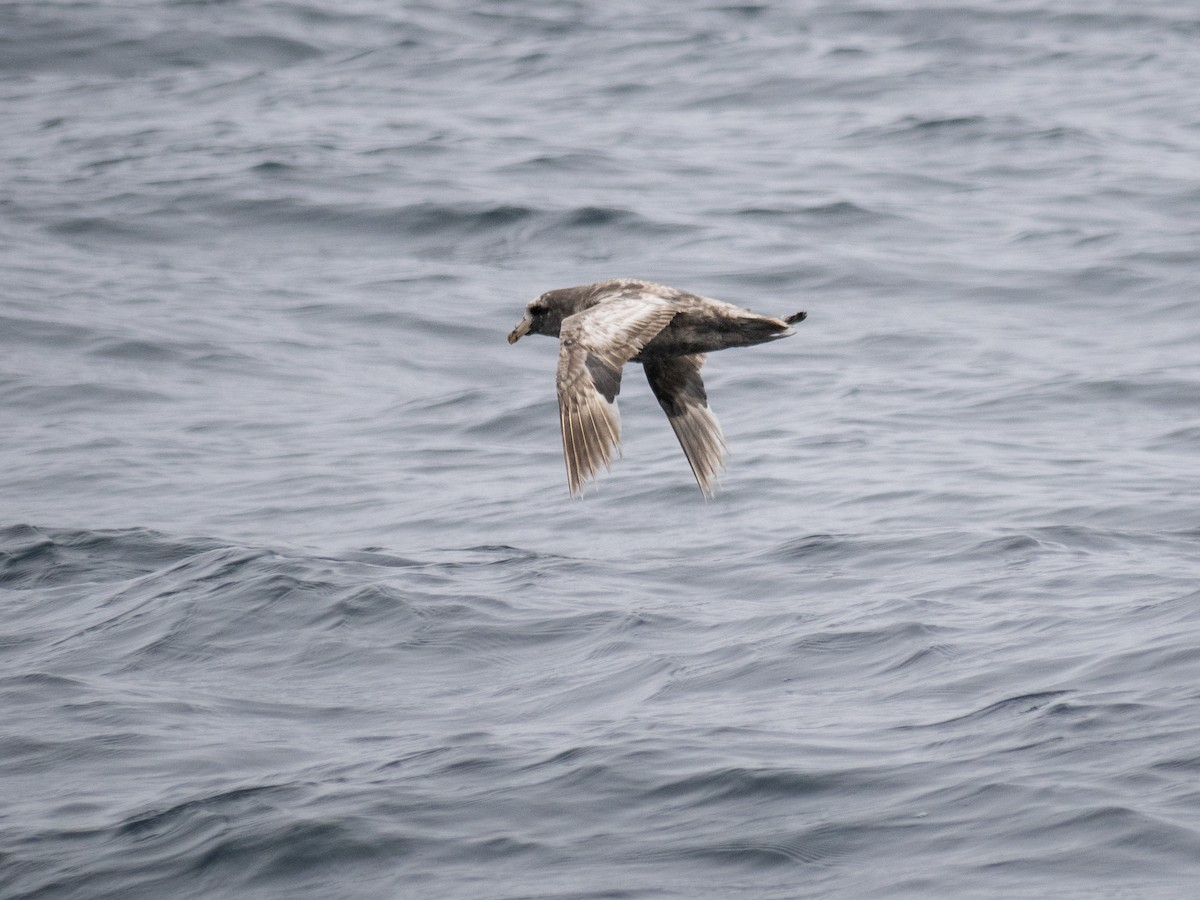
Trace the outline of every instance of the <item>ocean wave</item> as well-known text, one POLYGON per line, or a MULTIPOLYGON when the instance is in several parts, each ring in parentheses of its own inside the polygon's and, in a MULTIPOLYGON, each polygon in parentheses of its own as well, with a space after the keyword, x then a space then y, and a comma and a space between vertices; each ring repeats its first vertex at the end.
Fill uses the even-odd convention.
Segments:
POLYGON ((276 34, 232 33, 173 28, 167 20, 159 31, 145 21, 123 20, 119 14, 97 15, 98 9, 84 5, 72 22, 59 18, 40 19, 30 14, 31 6, 19 10, 15 22, 8 23, 1 43, 0 70, 25 73, 55 72, 127 77, 159 71, 225 66, 256 69, 285 67, 321 56, 321 49, 299 39, 276 34))

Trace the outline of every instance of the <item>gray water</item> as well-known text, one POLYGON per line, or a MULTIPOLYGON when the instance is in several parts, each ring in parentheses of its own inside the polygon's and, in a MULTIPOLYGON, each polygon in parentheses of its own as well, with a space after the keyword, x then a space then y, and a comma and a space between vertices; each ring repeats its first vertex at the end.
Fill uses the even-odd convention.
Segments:
POLYGON ((0 895, 6 898, 783 897, 1194 897, 1200 866, 1200 15, 1193 2, 805 2, 720 5, 551 2, 79 2, 0 4, 0 798, 0 895), (732 452, 719 494, 705 503, 637 365, 623 384, 624 457, 582 501, 567 497, 554 393, 555 342, 503 339, 539 292, 614 276, 646 277, 776 315, 809 310, 793 339, 710 356, 705 378, 732 452))

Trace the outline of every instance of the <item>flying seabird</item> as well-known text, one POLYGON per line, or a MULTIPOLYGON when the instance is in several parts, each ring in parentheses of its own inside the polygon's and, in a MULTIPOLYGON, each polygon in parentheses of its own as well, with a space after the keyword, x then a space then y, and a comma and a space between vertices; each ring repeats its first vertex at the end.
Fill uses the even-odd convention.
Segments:
POLYGON ((613 449, 620 450, 620 422, 616 402, 625 362, 641 362, 652 390, 672 426, 704 496, 712 497, 714 477, 725 461, 726 447, 718 421, 709 408, 700 370, 709 351, 759 344, 794 334, 789 326, 805 319, 805 311, 781 319, 763 316, 724 302, 640 279, 614 279, 601 282, 548 291, 527 305, 524 317, 507 337, 510 344, 531 333, 560 338, 556 383, 568 484, 571 495, 582 495, 585 482, 593 478, 601 464, 610 469, 613 449))

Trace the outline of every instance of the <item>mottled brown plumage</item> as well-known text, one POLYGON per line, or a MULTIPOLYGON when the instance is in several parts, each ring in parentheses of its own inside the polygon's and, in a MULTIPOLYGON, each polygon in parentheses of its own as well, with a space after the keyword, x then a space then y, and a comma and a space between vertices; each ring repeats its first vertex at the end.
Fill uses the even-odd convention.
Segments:
POLYGON ((579 494, 601 466, 610 467, 614 450, 620 451, 620 422, 616 403, 624 363, 631 361, 642 363, 652 389, 677 436, 703 495, 712 496, 714 482, 727 452, 718 421, 709 408, 700 372, 707 352, 762 343, 794 334, 789 326, 806 318, 803 311, 783 319, 761 316, 731 304, 642 280, 616 279, 550 291, 527 304, 525 317, 508 336, 510 344, 529 333, 560 337, 557 387, 569 492, 579 494))

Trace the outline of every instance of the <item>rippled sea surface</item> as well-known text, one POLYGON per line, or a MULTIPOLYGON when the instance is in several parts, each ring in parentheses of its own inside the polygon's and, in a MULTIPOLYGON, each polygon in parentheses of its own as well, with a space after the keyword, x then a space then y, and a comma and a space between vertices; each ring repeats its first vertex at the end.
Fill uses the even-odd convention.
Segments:
POLYGON ((679 3, 499 2, 17 1, 0 6, 0 885, 3 898, 622 898, 1195 897, 1200 867, 1200 13, 1192 1, 679 3), (809 310, 794 339, 711 356, 705 377, 733 455, 719 495, 705 503, 637 365, 622 392, 626 455, 582 501, 567 497, 554 394, 554 341, 504 342, 526 302, 544 290, 616 276, 646 277, 776 315, 809 310))

